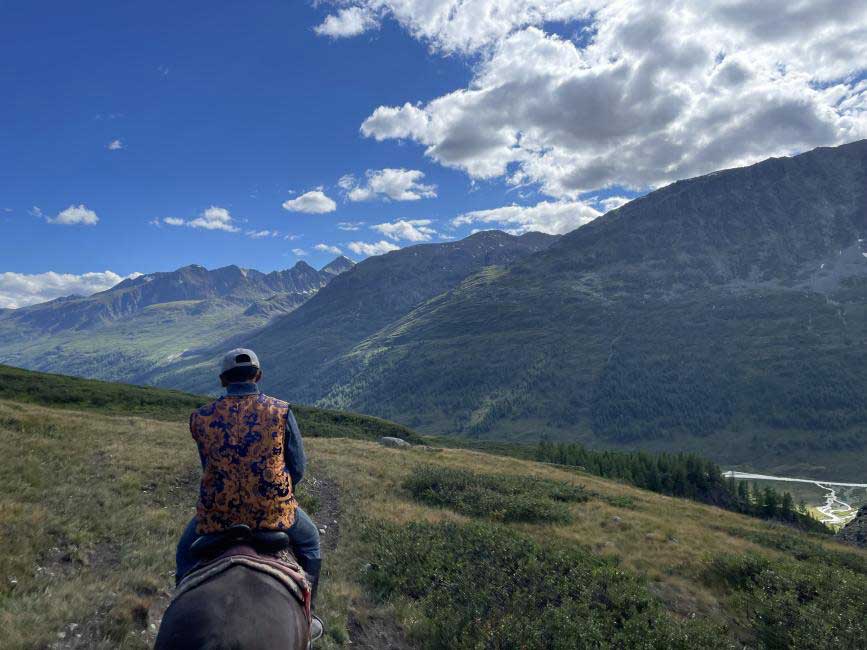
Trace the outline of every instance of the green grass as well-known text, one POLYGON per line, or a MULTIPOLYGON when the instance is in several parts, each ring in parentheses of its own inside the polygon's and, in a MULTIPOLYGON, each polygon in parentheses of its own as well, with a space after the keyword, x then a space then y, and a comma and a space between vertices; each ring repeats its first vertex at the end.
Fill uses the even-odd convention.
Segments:
POLYGON ((429 465, 423 465, 415 468, 404 484, 414 498, 420 502, 439 507, 448 507, 462 514, 475 517, 482 517, 503 522, 554 522, 565 523, 572 520, 567 503, 587 501, 589 494, 580 486, 551 481, 539 480, 530 481, 521 476, 488 475, 429 465))
POLYGON ((0 625, 3 648, 44 648, 57 641, 59 634, 84 634, 82 648, 146 648, 148 612, 172 582, 174 544, 187 519, 193 514, 199 471, 195 449, 182 424, 132 417, 114 417, 0 401, 0 537, 5 551, 0 555, 0 625))

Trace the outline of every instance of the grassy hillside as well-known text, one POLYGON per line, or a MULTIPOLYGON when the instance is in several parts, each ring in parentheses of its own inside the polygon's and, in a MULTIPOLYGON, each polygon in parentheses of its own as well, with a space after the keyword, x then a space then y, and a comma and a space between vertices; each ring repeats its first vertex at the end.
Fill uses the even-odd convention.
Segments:
MULTIPOLYGON (((408 450, 389 449, 362 438, 310 438, 307 443, 312 468, 301 500, 323 527, 327 556, 321 610, 330 630, 322 647, 470 647, 769 648, 855 648, 867 635, 867 554, 827 540, 694 503, 646 492, 577 472, 475 451, 418 446, 408 450)), ((60 382, 51 386, 44 375, 30 378, 43 387, 27 391, 26 375, 17 374, 18 394, 29 394, 29 402, 0 398, 0 527, 6 552, 0 558, 0 621, 4 648, 148 648, 172 587, 174 541, 193 510, 199 469, 181 400, 197 401, 196 397, 157 391, 178 413, 177 421, 122 414, 125 405, 143 409, 141 388, 120 387, 90 408, 98 383, 64 379, 79 397, 64 401, 60 382)), ((378 434, 375 421, 364 421, 368 437, 378 434)))
MULTIPOLYGON (((151 419, 175 422, 187 422, 192 410, 210 401, 214 397, 193 395, 178 391, 76 378, 63 375, 36 372, 0 365, 0 399, 37 404, 54 407, 86 410, 109 414, 145 416, 151 419)), ((381 436, 399 437, 415 443, 424 443, 423 439, 408 428, 382 419, 351 413, 293 405, 293 411, 306 437, 338 437, 376 439, 381 436)))

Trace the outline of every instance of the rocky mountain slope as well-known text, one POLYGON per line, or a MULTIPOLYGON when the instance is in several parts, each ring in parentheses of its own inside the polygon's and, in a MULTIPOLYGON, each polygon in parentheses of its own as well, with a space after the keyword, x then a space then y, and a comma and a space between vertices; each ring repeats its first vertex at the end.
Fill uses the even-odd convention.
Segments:
POLYGON ((249 331, 265 325, 275 315, 288 313, 305 302, 330 281, 354 265, 351 260, 341 256, 318 271, 302 261, 290 269, 268 273, 231 266, 210 270, 198 265, 190 265, 171 272, 154 273, 123 281, 110 289, 90 296, 70 296, 0 314, 0 361, 34 369, 61 371, 93 377, 133 380, 161 363, 169 362, 190 348, 214 341, 236 332, 249 331))
POLYGON ((274 320, 272 324, 251 335, 225 341, 210 349, 187 355, 170 366, 160 368, 146 378, 149 382, 200 391, 211 389, 214 364, 225 346, 240 343, 264 352, 263 361, 270 385, 284 394, 292 394, 293 400, 312 403, 328 391, 331 385, 330 366, 362 341, 430 299, 454 288, 466 278, 486 267, 507 265, 546 248, 558 238, 540 233, 531 233, 518 237, 497 231, 485 231, 456 242, 412 246, 380 256, 368 258, 337 278, 302 307, 292 313, 274 320))

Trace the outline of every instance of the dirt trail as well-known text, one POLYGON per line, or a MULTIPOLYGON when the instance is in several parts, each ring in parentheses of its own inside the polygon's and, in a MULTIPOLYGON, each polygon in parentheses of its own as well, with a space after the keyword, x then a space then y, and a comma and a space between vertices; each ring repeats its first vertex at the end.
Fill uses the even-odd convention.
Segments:
POLYGON ((310 514, 320 531, 322 549, 325 553, 335 550, 339 544, 340 534, 340 500, 339 487, 334 480, 324 477, 309 476, 305 482, 305 490, 319 502, 315 513, 310 514))

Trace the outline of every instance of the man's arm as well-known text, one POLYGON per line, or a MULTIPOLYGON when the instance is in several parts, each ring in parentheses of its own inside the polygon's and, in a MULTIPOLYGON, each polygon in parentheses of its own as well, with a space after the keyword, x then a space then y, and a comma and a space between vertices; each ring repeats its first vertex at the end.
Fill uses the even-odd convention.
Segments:
POLYGON ((290 409, 288 413, 286 428, 284 439, 284 454, 285 464, 290 474, 293 485, 293 487, 301 481, 304 475, 306 464, 306 458, 301 433, 294 415, 290 409))

